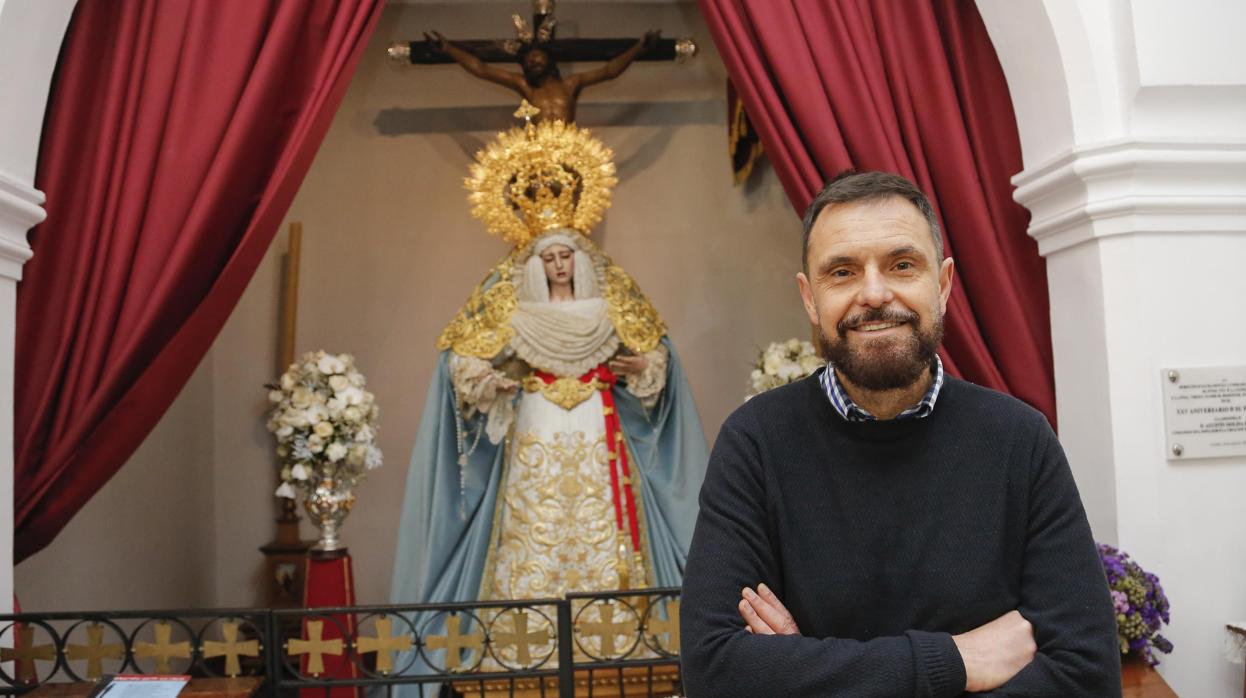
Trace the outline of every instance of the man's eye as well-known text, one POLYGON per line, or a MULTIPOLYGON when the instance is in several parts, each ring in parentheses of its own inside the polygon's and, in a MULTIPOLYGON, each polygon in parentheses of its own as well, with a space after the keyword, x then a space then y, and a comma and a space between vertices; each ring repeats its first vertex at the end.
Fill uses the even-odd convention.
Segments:
POLYGON ((910 262, 906 261, 902 261, 896 264, 896 269, 901 270, 907 270, 912 269, 914 265, 910 262))
POLYGON ((831 272, 830 276, 837 278, 845 278, 849 276, 850 272, 846 269, 836 269, 831 272))

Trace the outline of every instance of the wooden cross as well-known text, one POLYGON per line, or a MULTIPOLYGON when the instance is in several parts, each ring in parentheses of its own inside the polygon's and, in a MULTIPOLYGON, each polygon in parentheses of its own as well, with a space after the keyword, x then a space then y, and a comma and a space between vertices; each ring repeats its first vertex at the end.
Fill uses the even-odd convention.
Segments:
POLYGON ((575 625, 576 632, 581 634, 599 637, 601 641, 601 655, 605 657, 612 657, 618 655, 615 642, 618 638, 629 639, 635 632, 635 619, 629 618, 622 622, 615 622, 613 603, 608 601, 597 605, 598 620, 594 622, 580 622, 575 625))
MULTIPOLYGON (((553 15, 555 3, 550 0, 533 0, 533 29, 539 33, 542 27, 548 26, 549 38, 539 42, 556 62, 595 62, 608 61, 629 48, 636 42, 636 38, 604 39, 558 39, 549 20, 553 15)), ((431 40, 394 43, 388 51, 391 58, 413 64, 427 65, 453 63, 454 59, 436 50, 431 40)), ((455 40, 455 44, 469 51, 487 63, 515 63, 517 59, 514 49, 517 42, 512 39, 478 39, 474 40, 455 40)), ((660 61, 685 60, 696 54, 696 44, 690 39, 658 39, 652 48, 635 59, 641 61, 660 61)))
POLYGON ((287 643, 286 648, 289 656, 308 655, 308 673, 315 677, 324 672, 323 655, 338 656, 343 654, 344 646, 343 638, 335 638, 326 640, 322 638, 324 626, 324 621, 307 621, 306 627, 308 639, 290 639, 287 643))
POLYGON ((648 629, 656 644, 658 635, 668 635, 668 642, 662 645, 668 651, 679 652, 681 638, 679 618, 680 608, 680 601, 676 599, 669 601, 666 605, 667 619, 663 619, 651 612, 647 625, 648 629))
POLYGON ((445 636, 431 636, 427 638, 427 647, 431 649, 446 649, 446 655, 445 665, 448 671, 455 671, 460 667, 461 661, 460 652, 464 649, 481 650, 483 643, 483 632, 478 628, 470 634, 464 636, 460 631, 462 616, 452 615, 447 620, 446 625, 447 631, 445 636))
POLYGON ((388 617, 382 616, 375 621, 375 628, 377 633, 375 637, 360 637, 356 640, 359 654, 377 653, 376 668, 381 674, 389 674, 393 669, 393 661, 390 652, 404 652, 412 649, 415 640, 410 634, 392 635, 392 624, 388 617))
POLYGON ((517 662, 522 666, 526 666, 532 663, 530 647, 547 644, 551 639, 548 627, 538 630, 528 631, 529 613, 515 609, 511 613, 513 631, 500 631, 492 634, 493 641, 500 646, 515 646, 517 653, 517 662))
POLYGON ((18 627, 17 640, 14 648, 0 648, 0 662, 14 661, 16 665, 16 673, 18 682, 32 683, 37 682, 38 675, 35 660, 54 661, 56 657, 55 648, 52 644, 33 646, 35 627, 18 627))
POLYGON ((104 645, 103 640, 104 628, 101 624, 93 623, 87 627, 88 645, 71 644, 67 646, 66 655, 69 660, 87 659, 87 668, 86 679, 94 680, 102 677, 102 659, 113 659, 120 660, 124 658, 124 647, 119 643, 104 645))
POLYGON ((404 62, 423 63, 457 62, 472 75, 511 89, 536 108, 535 116, 540 122, 559 121, 570 124, 576 121, 576 106, 583 89, 618 78, 637 59, 664 60, 695 55, 696 46, 692 39, 660 40, 658 32, 648 32, 640 39, 562 40, 555 38, 556 21, 553 15, 553 0, 533 0, 534 22, 531 30, 517 14, 513 19, 519 34, 517 40, 451 41, 437 32, 426 33, 426 41, 394 44, 389 49, 390 57, 404 62), (560 61, 605 61, 605 65, 589 70, 563 74, 557 65, 560 61), (505 70, 489 63, 517 62, 523 70, 505 70))
POLYGON ((205 659, 226 656, 225 674, 229 677, 235 677, 241 674, 240 656, 258 657, 260 649, 259 641, 255 639, 239 643, 238 636, 240 624, 236 622, 223 622, 222 627, 222 634, 225 642, 205 641, 203 647, 203 655, 205 659))
POLYGON ((186 641, 171 644, 172 625, 167 622, 161 621, 156 623, 154 627, 155 643, 136 642, 134 646, 134 654, 136 658, 156 658, 155 673, 160 674, 171 674, 170 658, 190 659, 191 655, 190 643, 186 641))

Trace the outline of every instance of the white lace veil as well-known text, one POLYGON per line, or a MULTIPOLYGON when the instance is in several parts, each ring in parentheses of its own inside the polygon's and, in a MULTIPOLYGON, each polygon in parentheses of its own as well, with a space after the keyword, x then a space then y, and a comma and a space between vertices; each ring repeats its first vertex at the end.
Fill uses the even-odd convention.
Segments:
POLYGON ((516 333, 509 343, 518 356, 533 367, 561 376, 578 376, 607 359, 616 351, 620 341, 615 331, 598 288, 597 270, 591 257, 582 247, 580 234, 571 230, 556 230, 544 235, 533 244, 530 256, 522 263, 522 278, 516 279, 518 305, 511 317, 511 325, 516 333), (548 282, 541 253, 554 245, 564 245, 574 251, 573 290, 575 299, 562 303, 550 303, 548 282))
POLYGON ((530 256, 523 265, 523 277, 518 289, 519 300, 530 302, 549 302, 549 286, 541 254, 552 245, 564 245, 574 251, 573 292, 576 300, 598 297, 596 273, 591 257, 581 248, 578 242, 580 234, 568 229, 559 229, 546 234, 535 242, 530 256))

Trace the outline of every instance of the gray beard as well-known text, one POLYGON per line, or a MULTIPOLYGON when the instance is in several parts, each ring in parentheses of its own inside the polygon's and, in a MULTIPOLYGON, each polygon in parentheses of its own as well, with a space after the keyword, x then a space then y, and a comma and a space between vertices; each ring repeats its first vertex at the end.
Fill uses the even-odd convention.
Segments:
MULTIPOLYGON (((858 347, 850 346, 847 335, 848 329, 841 322, 833 340, 820 325, 818 331, 821 352, 849 382, 866 390, 885 391, 906 388, 917 382, 932 365, 943 336, 943 319, 941 315, 929 330, 924 331, 914 319, 908 323, 913 330, 907 338, 868 340, 858 347)), ((884 313, 881 317, 867 317, 857 321, 857 325, 873 321, 889 321, 884 313)))

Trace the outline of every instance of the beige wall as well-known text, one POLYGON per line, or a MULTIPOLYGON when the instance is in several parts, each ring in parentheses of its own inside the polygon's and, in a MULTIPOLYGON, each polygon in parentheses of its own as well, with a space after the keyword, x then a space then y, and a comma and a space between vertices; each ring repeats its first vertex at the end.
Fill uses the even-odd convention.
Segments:
POLYGON ((206 361, 196 371, 178 399, 128 463, 97 493, 49 546, 15 568, 15 589, 24 611, 97 610, 192 607, 215 604, 211 571, 215 552, 211 510, 212 378, 211 364, 206 361))
MULTIPOLYGON (((387 8, 370 47, 288 218, 305 224, 297 349, 354 352, 382 408, 380 441, 387 463, 364 483, 343 534, 354 555, 359 602, 386 602, 408 458, 436 357, 434 339, 481 277, 508 249, 470 217, 462 182, 473 152, 509 124, 517 101, 506 89, 472 79, 455 66, 417 67, 392 65, 384 57, 384 46, 435 28, 454 38, 508 35, 510 13, 526 7, 527 2, 396 6, 387 8)), ((694 36, 703 52, 689 64, 639 63, 616 82, 588 90, 582 100, 578 119, 615 151, 620 181, 611 211, 593 236, 639 283, 661 312, 684 361, 707 435, 712 439, 725 416, 740 402, 750 364, 760 345, 773 339, 808 335, 792 277, 799 264, 799 224, 771 171, 764 166, 748 189, 733 187, 727 157, 724 70, 693 3, 560 3, 561 36, 635 36, 659 26, 667 37, 694 36)), ((216 552, 210 565, 147 551, 118 552, 133 564, 124 576, 157 564, 181 564, 186 573, 214 579, 215 605, 244 605, 260 602, 261 560, 256 548, 272 537, 272 440, 262 431, 263 383, 273 379, 279 254, 285 248, 282 233, 210 353, 210 402, 184 394, 149 442, 191 429, 177 420, 211 420, 210 479, 193 506, 212 512, 212 533, 199 542, 216 552)), ((96 506, 78 517, 84 524, 66 533, 64 545, 78 550, 115 531, 117 511, 96 506)), ((34 561, 19 568, 19 579, 35 585, 50 574, 50 567, 26 570, 34 561)), ((77 565, 73 558, 50 549, 58 564, 77 565)), ((118 479, 141 466, 141 452, 118 479)))

